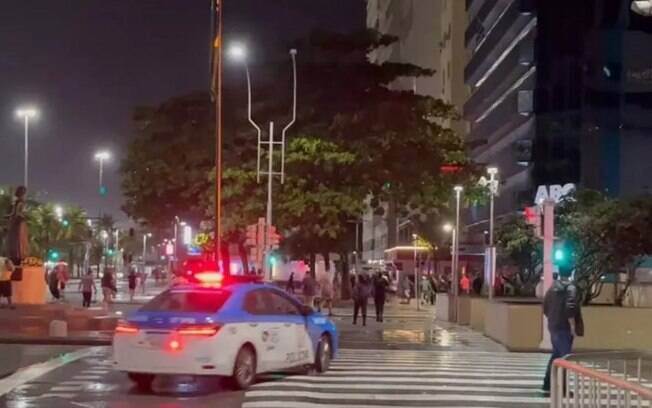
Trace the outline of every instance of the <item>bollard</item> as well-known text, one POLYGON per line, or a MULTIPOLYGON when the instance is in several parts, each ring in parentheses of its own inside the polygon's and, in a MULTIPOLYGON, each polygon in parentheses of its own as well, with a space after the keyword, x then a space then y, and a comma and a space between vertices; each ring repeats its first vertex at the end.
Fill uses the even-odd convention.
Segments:
POLYGON ((67 337, 68 331, 68 325, 66 321, 58 320, 54 320, 50 323, 49 328, 49 336, 54 337, 67 337))

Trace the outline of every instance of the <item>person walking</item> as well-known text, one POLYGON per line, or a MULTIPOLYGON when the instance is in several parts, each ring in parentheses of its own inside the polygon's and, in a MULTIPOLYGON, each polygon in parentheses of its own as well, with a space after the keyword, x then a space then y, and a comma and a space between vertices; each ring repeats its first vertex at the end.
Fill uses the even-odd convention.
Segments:
POLYGON ((430 304, 435 306, 436 302, 436 298, 437 286, 436 281, 433 275, 430 275, 428 278, 430 282, 431 290, 432 288, 430 295, 430 304))
POLYGON ((286 291, 289 293, 294 294, 295 292, 294 272, 291 272, 286 285, 286 291))
POLYGON ((54 267, 49 273, 47 283, 48 283, 48 287, 52 296, 56 302, 60 300, 61 296, 59 288, 58 275, 58 271, 54 267))
MULTIPOLYGON (((12 273, 14 272, 15 268, 12 261, 8 258, 0 257, 0 302, 3 297, 7 300, 7 304, 10 309, 14 309, 15 308, 12 302, 12 273)), ((4 308, 4 304, 0 304, 0 308, 4 308)))
POLYGON ((421 304, 424 305, 428 303, 430 301, 432 288, 430 281, 427 276, 422 276, 421 283, 420 282, 421 298, 421 304))
POLYGON ((104 271, 101 281, 102 290, 103 298, 103 303, 105 308, 108 308, 112 300, 113 297, 117 291, 113 278, 112 272, 107 268, 104 271))
POLYGON ((376 319, 377 322, 383 322, 384 318, 384 308, 386 301, 386 296, 389 285, 389 282, 386 276, 380 272, 378 272, 375 277, 373 284, 374 304, 375 305, 376 319))
POLYGON ((310 271, 306 271, 304 278, 302 282, 302 289, 304 304, 313 308, 315 299, 317 282, 311 275, 310 271))
POLYGON ((320 301, 318 307, 318 311, 321 312, 321 307, 328 308, 329 313, 327 315, 332 316, 333 290, 333 284, 328 274, 323 274, 319 281, 320 295, 320 301))
POLYGON ((97 290, 93 276, 93 271, 89 268, 87 271, 86 275, 82 276, 79 285, 79 289, 82 293, 83 300, 82 305, 85 308, 89 308, 91 305, 92 295, 97 292, 97 290))
POLYGON ((550 387, 551 367, 554 360, 565 356, 571 353, 574 339, 584 335, 584 327, 577 287, 570 279, 571 270, 560 270, 559 275, 559 279, 554 281, 552 286, 548 290, 545 295, 543 303, 543 312, 547 319, 549 332, 552 345, 552 352, 545 375, 542 390, 546 394, 550 392, 550 387))
MULTIPOLYGON (((128 275, 128 286, 130 298, 130 302, 133 303, 134 301, 135 293, 137 284, 138 276, 134 268, 132 266, 128 275)), ((144 285, 143 284, 141 280, 141 285, 144 285)))
POLYGON ((62 300, 65 300, 65 294, 66 284, 69 279, 68 269, 66 264, 60 261, 55 268, 57 275, 57 281, 59 286, 60 296, 62 300))
POLYGON ((145 269, 144 265, 143 268, 140 272, 139 277, 138 274, 137 276, 135 270, 134 273, 139 279, 141 287, 141 292, 144 296, 146 293, 146 284, 147 274, 145 270, 145 269))
POLYGON ((372 285, 368 276, 362 275, 358 278, 353 290, 354 309, 353 320, 353 324, 357 324, 357 316, 360 311, 362 318, 362 325, 366 327, 367 310, 368 298, 370 297, 372 290, 372 285))

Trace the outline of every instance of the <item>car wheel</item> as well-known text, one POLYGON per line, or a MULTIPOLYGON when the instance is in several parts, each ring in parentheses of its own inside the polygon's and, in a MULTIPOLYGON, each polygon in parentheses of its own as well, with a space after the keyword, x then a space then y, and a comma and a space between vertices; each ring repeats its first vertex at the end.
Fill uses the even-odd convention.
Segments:
POLYGON ((240 350, 237 355, 235 362, 232 380, 236 388, 243 390, 247 389, 254 383, 256 375, 256 357, 253 349, 249 346, 243 346, 240 350))
POLYGON ((325 335, 321 336, 318 346, 315 358, 315 368, 318 373, 322 373, 327 371, 330 365, 332 353, 332 347, 331 342, 329 336, 325 335))
POLYGON ((147 391, 151 390, 152 383, 155 376, 150 374, 132 373, 128 373, 128 377, 131 381, 135 383, 138 389, 142 391, 147 391))

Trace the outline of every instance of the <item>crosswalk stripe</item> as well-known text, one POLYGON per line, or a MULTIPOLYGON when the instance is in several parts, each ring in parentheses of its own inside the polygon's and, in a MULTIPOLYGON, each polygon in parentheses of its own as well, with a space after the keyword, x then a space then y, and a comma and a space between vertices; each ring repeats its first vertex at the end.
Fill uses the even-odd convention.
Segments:
POLYGON ((417 407, 514 408, 518 407, 547 408, 550 400, 538 394, 549 356, 534 353, 522 354, 463 351, 401 350, 364 350, 342 349, 332 363, 329 371, 319 376, 297 375, 278 380, 257 384, 246 393, 243 408, 346 408, 417 407))

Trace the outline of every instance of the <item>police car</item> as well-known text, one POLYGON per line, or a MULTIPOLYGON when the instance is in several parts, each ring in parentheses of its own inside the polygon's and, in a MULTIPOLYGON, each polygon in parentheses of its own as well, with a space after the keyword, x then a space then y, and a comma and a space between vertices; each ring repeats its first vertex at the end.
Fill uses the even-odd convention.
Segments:
POLYGON ((215 273, 196 274, 197 281, 219 283, 201 284, 185 284, 168 289, 117 325, 113 343, 115 368, 126 373, 141 388, 148 389, 157 375, 227 376, 232 378, 236 387, 246 389, 254 382, 257 374, 309 366, 320 372, 326 371, 338 347, 338 335, 334 324, 328 319, 273 285, 261 283, 222 282, 222 275, 215 273))

